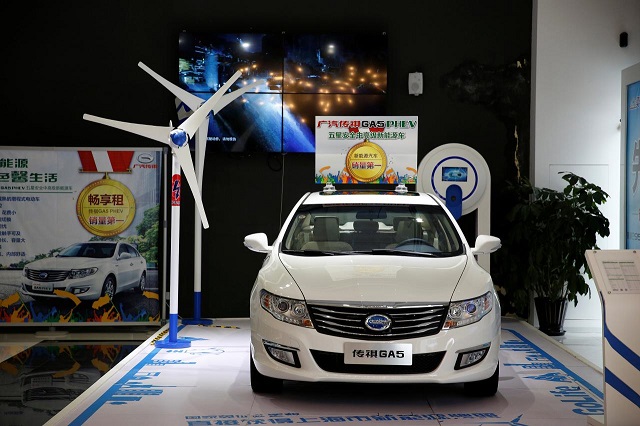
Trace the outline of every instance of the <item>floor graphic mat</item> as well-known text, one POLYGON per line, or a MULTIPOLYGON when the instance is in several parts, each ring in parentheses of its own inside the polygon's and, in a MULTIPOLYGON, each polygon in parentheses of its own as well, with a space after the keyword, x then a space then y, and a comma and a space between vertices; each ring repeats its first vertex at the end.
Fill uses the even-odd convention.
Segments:
POLYGON ((491 398, 471 398, 464 395, 462 385, 386 384, 378 385, 286 382, 282 394, 253 394, 249 380, 249 320, 219 320, 212 326, 179 326, 178 336, 191 342, 191 347, 179 349, 161 349, 154 346, 154 341, 167 336, 160 334, 153 338, 134 356, 124 360, 119 370, 84 394, 50 421, 47 425, 102 425, 148 423, 192 426, 221 425, 341 424, 348 425, 540 425, 585 426, 589 416, 602 415, 604 410, 601 374, 543 337, 533 328, 518 321, 503 321, 500 361, 500 381, 498 393, 491 398))

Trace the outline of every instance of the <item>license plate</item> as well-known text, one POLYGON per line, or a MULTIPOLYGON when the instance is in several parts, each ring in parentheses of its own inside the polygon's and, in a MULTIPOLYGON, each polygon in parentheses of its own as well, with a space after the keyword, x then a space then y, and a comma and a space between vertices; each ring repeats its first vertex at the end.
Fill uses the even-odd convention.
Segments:
POLYGON ((363 364, 386 365, 412 365, 412 344, 370 343, 362 343, 348 342, 344 344, 344 364, 363 364))
POLYGON ((31 386, 35 388, 36 387, 42 387, 51 386, 52 382, 52 380, 51 376, 44 376, 42 377, 33 377, 31 380, 31 386))
POLYGON ((32 288, 35 291, 49 292, 53 292, 53 284, 51 283, 33 283, 32 288))

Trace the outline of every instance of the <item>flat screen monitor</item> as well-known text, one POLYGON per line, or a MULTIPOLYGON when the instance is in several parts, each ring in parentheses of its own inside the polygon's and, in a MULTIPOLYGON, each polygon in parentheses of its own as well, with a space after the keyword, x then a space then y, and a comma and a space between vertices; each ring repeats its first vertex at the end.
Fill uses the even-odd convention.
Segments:
POLYGON ((367 115, 378 116, 386 114, 387 71, 387 41, 385 33, 328 34, 274 33, 195 33, 183 31, 179 38, 179 84, 186 90, 204 99, 208 98, 239 69, 244 75, 235 84, 232 90, 255 80, 266 80, 254 91, 243 95, 210 118, 206 149, 225 152, 286 152, 315 153, 315 132, 313 127, 316 115, 367 115))
POLYGON ((460 166, 452 167, 448 167, 444 166, 446 167, 442 167, 442 181, 457 182, 466 182, 468 178, 468 171, 467 167, 460 166))

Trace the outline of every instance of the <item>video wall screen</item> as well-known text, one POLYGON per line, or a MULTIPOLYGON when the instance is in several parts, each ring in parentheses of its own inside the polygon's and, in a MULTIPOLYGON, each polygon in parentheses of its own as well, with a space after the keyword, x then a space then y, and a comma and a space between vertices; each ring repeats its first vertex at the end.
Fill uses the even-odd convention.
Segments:
POLYGON ((268 33, 195 33, 184 31, 179 35, 179 84, 186 90, 204 99, 208 98, 238 70, 244 74, 235 84, 232 90, 257 80, 266 80, 254 91, 243 95, 210 118, 206 149, 221 152, 288 152, 315 153, 315 137, 314 127, 316 115, 386 115, 387 71, 388 54, 386 33, 330 34, 268 33))

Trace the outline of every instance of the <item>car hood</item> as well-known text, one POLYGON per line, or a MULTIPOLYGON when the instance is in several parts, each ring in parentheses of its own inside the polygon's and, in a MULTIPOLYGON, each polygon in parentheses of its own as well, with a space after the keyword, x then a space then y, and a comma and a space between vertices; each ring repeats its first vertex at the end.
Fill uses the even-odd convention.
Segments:
POLYGON ((50 257, 31 262, 25 266, 30 269, 69 269, 73 268, 75 269, 84 267, 88 267, 103 264, 109 259, 101 259, 81 257, 50 257))
POLYGON ((368 256, 362 255, 309 257, 280 254, 280 260, 300 289, 307 301, 384 302, 449 302, 466 266, 467 260, 465 256, 459 256, 447 258, 431 258, 399 256, 368 256))

